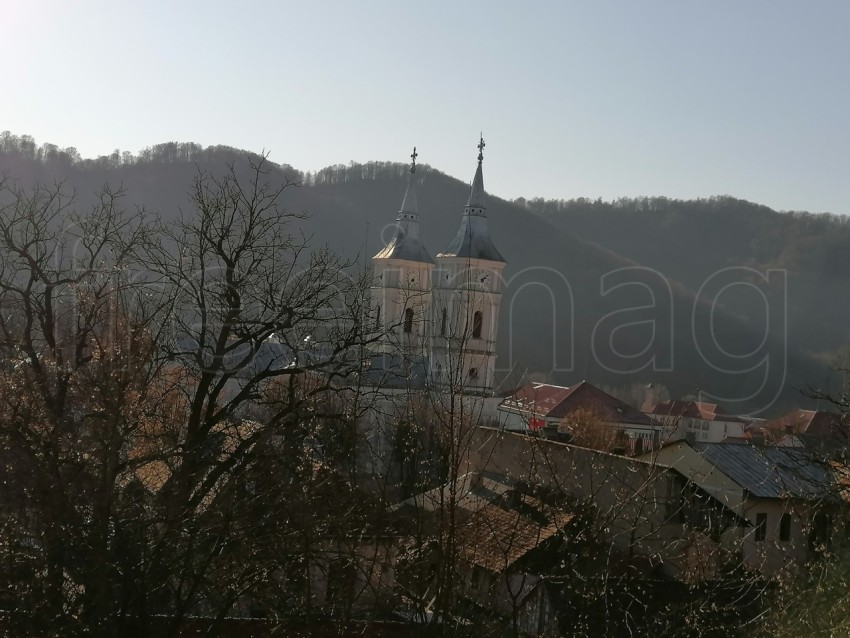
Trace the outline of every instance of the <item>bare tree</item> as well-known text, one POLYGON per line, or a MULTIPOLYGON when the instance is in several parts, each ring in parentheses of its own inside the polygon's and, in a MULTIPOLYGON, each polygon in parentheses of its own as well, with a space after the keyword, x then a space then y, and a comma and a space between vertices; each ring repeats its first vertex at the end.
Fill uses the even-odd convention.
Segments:
POLYGON ((590 408, 579 408, 563 418, 558 429, 559 433, 568 435, 570 443, 579 446, 609 452, 619 449, 625 449, 625 437, 622 430, 607 423, 601 411, 590 408))
POLYGON ((102 627, 113 556, 110 547, 120 474, 129 465, 127 443, 144 425, 146 406, 158 387, 149 386, 154 351, 148 315, 129 313, 127 306, 133 284, 130 273, 135 260, 150 240, 151 230, 143 213, 126 214, 120 207, 121 192, 104 188, 89 213, 77 213, 70 208, 71 198, 62 185, 25 189, 8 178, 0 182, 0 346, 4 360, 0 389, 5 396, 2 435, 5 495, 2 516, 7 559, 15 568, 5 573, 13 600, 31 606, 22 622, 37 618, 46 628, 102 627))
MULTIPOLYGON (((349 274, 349 265, 323 249, 312 250, 298 227, 301 216, 288 214, 279 206, 282 192, 293 184, 279 181, 261 157, 242 172, 234 166, 220 176, 200 172, 191 191, 192 208, 179 223, 164 228, 143 212, 127 214, 120 208, 120 193, 105 189, 89 214, 73 213, 61 187, 25 191, 9 180, 2 181, 0 221, 0 343, 5 359, 0 390, 5 396, 2 433, 4 464, 3 575, 13 615, 25 630, 110 635, 132 631, 147 634, 154 614, 170 619, 156 632, 176 634, 186 613, 223 617, 264 589, 283 562, 252 539, 252 528, 270 513, 250 504, 265 498, 272 502, 295 485, 321 495, 314 465, 318 451, 330 449, 329 427, 317 434, 322 423, 352 424, 362 409, 357 398, 368 338, 362 327, 370 308, 364 279, 349 274), (256 481, 263 470, 281 469, 279 480, 256 481)), ((278 518, 280 538, 311 532, 300 520, 278 518)), ((323 508, 322 526, 347 516, 340 500, 323 508)), ((350 476, 320 471, 324 483, 350 476)), ((309 510, 292 502, 289 515, 309 510)))

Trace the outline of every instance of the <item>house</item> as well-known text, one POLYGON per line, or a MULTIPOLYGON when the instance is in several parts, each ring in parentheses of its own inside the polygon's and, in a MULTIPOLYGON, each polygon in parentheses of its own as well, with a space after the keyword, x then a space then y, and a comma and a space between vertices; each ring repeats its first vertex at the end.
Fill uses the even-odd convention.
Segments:
POLYGON ((650 450, 674 436, 676 430, 667 428, 659 421, 645 414, 587 382, 583 381, 568 387, 541 383, 531 383, 521 387, 502 400, 498 407, 499 421, 503 429, 520 432, 539 431, 548 436, 587 447, 609 450, 617 449, 632 454, 650 450), (607 431, 598 431, 601 424, 607 431))
POLYGON ((723 537, 748 524, 724 500, 705 490, 674 467, 660 465, 650 460, 619 455, 516 432, 481 427, 477 429, 469 460, 469 468, 564 493, 593 509, 595 522, 612 551, 642 558, 645 564, 660 576, 688 582, 711 577, 728 562, 728 554, 723 548, 723 537))
MULTIPOLYGON (((677 476, 677 485, 687 483, 675 470, 663 469, 654 477, 651 464, 518 434, 489 431, 505 443, 508 456, 530 443, 552 447, 545 467, 557 466, 565 473, 574 455, 605 472, 600 463, 615 462, 612 479, 594 487, 593 481, 548 480, 520 462, 511 464, 511 472, 471 471, 458 477, 457 481, 412 497, 402 507, 416 512, 419 522, 432 516, 431 537, 413 542, 405 554, 413 558, 425 580, 404 579, 405 591, 418 591, 424 604, 429 605, 436 595, 432 580, 445 565, 443 552, 456 551, 457 612, 477 634, 500 635, 510 627, 521 635, 561 635, 562 623, 574 613, 603 614, 592 606, 608 604, 599 592, 620 586, 651 587, 662 593, 677 584, 671 577, 680 577, 679 585, 712 577, 724 557, 718 554, 709 524, 717 531, 741 523, 733 512, 692 484, 670 499, 670 477, 677 476), (626 498, 611 502, 618 487, 637 476, 626 498), (641 488, 648 486, 664 497, 663 502, 642 498, 641 488), (448 524, 456 531, 453 543, 445 536, 448 524), (540 483, 528 482, 535 474, 540 483)), ((492 467, 501 467, 501 461, 491 457, 492 467)), ((412 570, 399 568, 399 575, 412 570)))
POLYGON ((797 409, 776 419, 765 422, 761 427, 761 431, 766 439, 777 444, 783 441, 792 440, 797 441, 796 445, 816 449, 825 452, 829 451, 836 452, 846 449, 850 438, 846 415, 835 412, 797 409))
POLYGON ((757 446, 746 444, 693 443, 678 441, 642 457, 660 466, 675 469, 685 478, 724 503, 750 524, 746 527, 739 527, 728 541, 730 548, 740 553, 743 565, 773 576, 791 565, 806 561, 833 544, 835 526, 844 508, 837 489, 834 468, 806 451, 795 447, 757 446))
MULTIPOLYGON (((549 507, 538 497, 523 492, 520 486, 515 486, 497 499, 491 498, 481 503, 459 527, 459 555, 466 585, 466 596, 473 602, 490 607, 500 615, 509 616, 518 600, 542 577, 532 563, 535 557, 545 563, 545 555, 552 557, 565 540, 560 536, 574 517, 573 513, 557 507, 549 507)), ((490 477, 485 480, 492 484, 495 480, 490 477)))
POLYGON ((564 530, 574 518, 573 513, 554 500, 548 500, 525 485, 502 475, 489 473, 469 472, 459 477, 455 484, 447 484, 407 499, 398 510, 414 513, 416 520, 429 521, 421 538, 411 540, 408 553, 419 565, 419 573, 407 567, 407 582, 411 590, 418 591, 426 602, 434 588, 433 580, 445 558, 441 553, 451 547, 456 554, 457 561, 458 595, 465 601, 471 618, 485 614, 495 618, 509 617, 520 599, 532 589, 541 578, 540 565, 551 565, 551 557, 564 543, 564 530), (448 518, 452 520, 455 534, 451 542, 446 536, 445 522, 448 518))
POLYGON ((744 437, 748 420, 728 414, 717 404, 697 401, 665 401, 657 403, 646 410, 647 414, 663 422, 667 427, 675 429, 690 440, 701 442, 719 442, 729 437, 744 437))

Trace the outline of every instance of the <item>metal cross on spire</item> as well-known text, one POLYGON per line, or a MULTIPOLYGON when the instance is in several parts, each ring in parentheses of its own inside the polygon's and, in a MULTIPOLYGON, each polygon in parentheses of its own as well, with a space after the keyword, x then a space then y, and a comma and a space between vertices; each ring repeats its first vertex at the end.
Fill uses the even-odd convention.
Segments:
POLYGON ((416 152, 416 148, 414 145, 413 149, 413 153, 411 155, 412 163, 410 171, 411 173, 415 173, 416 163, 416 158, 418 157, 418 153, 416 152))
POLYGON ((483 132, 481 132, 480 139, 480 141, 478 145, 479 152, 478 159, 479 163, 483 161, 483 150, 485 146, 485 143, 483 139, 483 132))

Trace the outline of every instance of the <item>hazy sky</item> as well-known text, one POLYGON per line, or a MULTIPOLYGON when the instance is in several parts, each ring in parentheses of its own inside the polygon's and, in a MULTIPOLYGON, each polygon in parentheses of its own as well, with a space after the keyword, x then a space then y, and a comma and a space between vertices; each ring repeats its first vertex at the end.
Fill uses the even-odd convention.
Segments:
POLYGON ((479 130, 487 141, 485 181, 488 191, 499 196, 598 197, 653 195, 688 197, 729 194, 780 208, 850 213, 850 2, 753 0, 720 2, 647 1, 454 2, 280 1, 136 1, 0 0, 0 55, 4 69, 0 102, 0 129, 77 149, 85 158, 175 140, 270 151, 272 159, 307 171, 352 160, 406 160, 414 143, 422 161, 469 182, 473 175, 479 130))

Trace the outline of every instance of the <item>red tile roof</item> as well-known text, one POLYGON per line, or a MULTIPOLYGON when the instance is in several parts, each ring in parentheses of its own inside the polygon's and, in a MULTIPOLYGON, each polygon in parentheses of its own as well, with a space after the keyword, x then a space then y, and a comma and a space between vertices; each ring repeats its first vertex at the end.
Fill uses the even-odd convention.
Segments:
POLYGON ((578 410, 589 409, 600 415, 606 421, 650 426, 655 423, 652 418, 587 382, 583 381, 570 387, 557 386, 539 383, 532 383, 521 388, 500 403, 500 407, 534 414, 538 416, 553 419, 561 419, 578 410))
MULTIPOLYGON (((493 573, 499 573, 508 569, 511 565, 560 531, 574 516, 570 513, 559 511, 545 521, 537 521, 514 510, 504 508, 494 504, 488 503, 481 508, 475 511, 462 525, 459 531, 460 542, 458 552, 469 563, 480 566, 493 573)), ((537 501, 526 496, 524 500, 533 506, 541 506, 537 501)))
POLYGON ((655 404, 647 413, 655 416, 696 418, 708 421, 734 422, 745 423, 746 421, 738 417, 727 414, 719 405, 712 403, 689 401, 666 401, 655 404))
POLYGON ((769 431, 776 431, 780 430, 797 434, 807 434, 819 436, 837 436, 842 435, 846 436, 847 428, 844 415, 833 412, 805 410, 798 409, 777 419, 764 423, 763 429, 769 431))
POLYGON ((500 403, 500 407, 532 413, 538 416, 547 416, 570 392, 571 388, 534 382, 518 389, 500 403))

